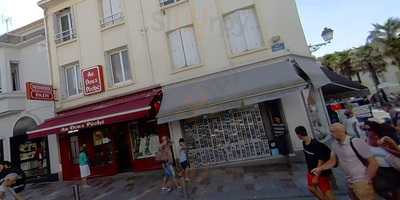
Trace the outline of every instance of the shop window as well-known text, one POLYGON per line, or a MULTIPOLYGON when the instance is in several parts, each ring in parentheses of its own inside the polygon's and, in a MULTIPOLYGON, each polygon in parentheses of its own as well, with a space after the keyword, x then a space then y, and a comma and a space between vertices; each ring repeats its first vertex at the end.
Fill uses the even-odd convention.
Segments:
POLYGON ((21 90, 20 83, 19 67, 19 63, 17 62, 10 62, 11 82, 12 80, 12 89, 13 91, 17 91, 21 90))
POLYGON ((73 164, 79 164, 79 159, 80 149, 78 136, 77 135, 75 136, 71 136, 70 139, 70 143, 71 153, 73 164))
POLYGON ((263 44, 262 37, 260 29, 259 24, 255 10, 252 8, 248 8, 250 9, 245 9, 239 10, 225 16, 224 18, 225 28, 229 39, 231 51, 232 54, 237 54, 254 49, 261 48, 263 44))
POLYGON ((200 58, 197 44, 194 29, 193 27, 186 27, 174 31, 168 34, 170 45, 170 49, 173 62, 175 68, 179 68, 187 66, 197 65, 200 64, 200 58))
POLYGON ((103 27, 105 27, 113 25, 123 20, 123 18, 121 0, 102 0, 103 20, 102 18, 101 25, 103 27))
POLYGON ((112 163, 112 154, 113 150, 112 141, 109 136, 110 132, 106 129, 101 129, 93 132, 93 140, 95 153, 95 157, 93 161, 93 165, 96 166, 102 166, 107 165, 112 163))
POLYGON ((112 83, 116 84, 132 80, 131 66, 130 65, 128 50, 126 49, 122 49, 124 50, 120 50, 109 52, 109 57, 111 73, 112 83))
POLYGON ((48 167, 49 168, 48 158, 47 145, 45 139, 40 139, 42 140, 34 141, 29 141, 25 143, 19 145, 19 152, 20 164, 21 168, 25 173, 27 177, 30 177, 46 175, 49 173, 48 167))
POLYGON ((131 124, 130 127, 132 142, 134 145, 133 149, 135 159, 142 159, 147 158, 154 157, 159 148, 160 143, 159 142, 159 136, 157 130, 157 128, 155 124, 147 124, 143 125, 139 130, 139 126, 136 124, 131 124))

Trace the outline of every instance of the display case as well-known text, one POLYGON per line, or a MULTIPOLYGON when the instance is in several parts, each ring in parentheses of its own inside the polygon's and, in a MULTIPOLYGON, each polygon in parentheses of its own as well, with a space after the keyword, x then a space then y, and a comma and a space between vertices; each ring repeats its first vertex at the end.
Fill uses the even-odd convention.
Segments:
POLYGON ((19 145, 19 151, 20 167, 25 173, 27 177, 41 176, 49 174, 48 166, 47 149, 47 145, 45 140, 40 140, 42 141, 28 141, 24 143, 19 145))

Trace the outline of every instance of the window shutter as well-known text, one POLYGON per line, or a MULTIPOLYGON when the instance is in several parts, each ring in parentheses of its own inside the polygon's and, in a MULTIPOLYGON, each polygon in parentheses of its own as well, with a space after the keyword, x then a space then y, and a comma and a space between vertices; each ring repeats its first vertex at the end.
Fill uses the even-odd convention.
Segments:
POLYGON ((240 17, 241 23, 243 27, 243 31, 247 46, 247 50, 256 49, 262 47, 262 38, 258 21, 254 9, 246 9, 244 10, 240 10, 240 17))
POLYGON ((103 6, 102 4, 103 10, 103 18, 104 22, 102 23, 107 23, 111 21, 113 19, 109 18, 112 16, 111 5, 110 0, 103 0, 103 6))
POLYGON ((178 30, 173 32, 172 31, 169 35, 170 47, 171 54, 173 61, 175 67, 178 68, 183 67, 186 65, 185 60, 184 52, 182 43, 180 31, 178 30))
POLYGON ((186 63, 188 66, 193 65, 200 64, 200 60, 199 53, 198 49, 195 35, 193 27, 190 27, 186 28, 182 28, 181 30, 181 34, 184 52, 185 52, 186 62, 186 63))
POLYGON ((83 91, 83 87, 84 87, 83 83, 82 76, 80 68, 80 65, 78 64, 76 64, 75 68, 77 76, 77 78, 76 76, 77 82, 78 94, 81 94, 83 91))
POLYGON ((121 0, 111 0, 111 15, 114 15, 122 12, 122 9, 121 0))
POLYGON ((125 80, 132 80, 132 72, 130 63, 129 59, 129 55, 127 50, 123 50, 125 51, 122 51, 122 58, 124 70, 125 76, 125 80))
POLYGON ((105 62, 106 60, 106 73, 105 75, 107 79, 108 87, 112 87, 114 83, 113 82, 113 75, 111 63, 111 59, 110 54, 107 54, 106 57, 105 62))
POLYGON ((229 15, 228 15, 224 18, 225 22, 225 28, 227 32, 229 39, 232 54, 237 54, 246 51, 246 43, 244 37, 243 31, 241 25, 240 17, 238 13, 239 12, 236 12, 229 15))
POLYGON ((59 88, 60 87, 58 91, 59 91, 59 95, 61 95, 61 98, 64 99, 67 97, 67 91, 66 80, 65 76, 66 76, 65 72, 65 68, 63 67, 61 67, 59 72, 60 80, 60 84, 59 88))

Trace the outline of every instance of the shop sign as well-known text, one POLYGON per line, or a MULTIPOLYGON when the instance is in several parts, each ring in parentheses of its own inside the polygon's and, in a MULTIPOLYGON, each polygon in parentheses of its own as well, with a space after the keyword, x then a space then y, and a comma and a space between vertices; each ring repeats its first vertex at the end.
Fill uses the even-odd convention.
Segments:
POLYGON ((66 127, 61 128, 61 132, 70 132, 82 129, 90 128, 103 125, 105 124, 105 121, 103 120, 93 120, 95 121, 90 121, 83 123, 73 125, 66 127))
POLYGON ((97 94, 105 91, 102 66, 98 65, 87 69, 82 69, 82 73, 84 88, 84 95, 87 96, 97 94))
POLYGON ((54 90, 52 86, 50 85, 38 84, 40 83, 27 82, 26 85, 27 95, 27 99, 30 100, 50 101, 54 101, 55 99, 54 90))
POLYGON ((282 42, 278 42, 280 43, 276 43, 272 45, 272 52, 276 52, 281 51, 285 49, 285 44, 282 42))

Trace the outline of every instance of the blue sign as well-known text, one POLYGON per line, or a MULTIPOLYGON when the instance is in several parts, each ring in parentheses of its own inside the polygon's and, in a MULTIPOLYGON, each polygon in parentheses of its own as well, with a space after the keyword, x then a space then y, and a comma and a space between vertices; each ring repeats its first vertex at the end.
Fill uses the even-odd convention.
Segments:
POLYGON ((272 45, 272 52, 274 52, 281 51, 285 49, 285 44, 282 42, 278 43, 276 43, 272 45))

